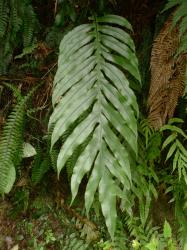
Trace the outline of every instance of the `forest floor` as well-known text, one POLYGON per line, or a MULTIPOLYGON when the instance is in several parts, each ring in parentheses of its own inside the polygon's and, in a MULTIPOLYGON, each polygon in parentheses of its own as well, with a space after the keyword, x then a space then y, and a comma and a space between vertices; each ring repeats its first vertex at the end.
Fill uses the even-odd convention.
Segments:
POLYGON ((59 249, 59 246, 55 243, 60 241, 63 236, 64 230, 65 216, 62 209, 55 208, 55 202, 52 203, 52 199, 47 198, 36 197, 29 206, 29 208, 23 207, 28 205, 23 203, 28 201, 24 200, 17 202, 19 203, 12 202, 7 199, 0 202, 0 250, 27 250, 29 249, 36 250, 53 249, 51 250, 59 249))
POLYGON ((81 244, 87 244, 84 242, 96 242, 100 240, 99 233, 96 224, 85 217, 82 206, 81 196, 72 208, 69 206, 71 197, 68 197, 69 190, 66 190, 66 198, 63 193, 67 187, 62 187, 63 191, 58 191, 54 183, 52 187, 47 184, 49 180, 45 181, 40 185, 34 187, 23 185, 23 186, 18 182, 11 194, 4 198, 0 198, 0 250, 54 250, 65 249, 69 250, 71 236, 83 243, 81 244))

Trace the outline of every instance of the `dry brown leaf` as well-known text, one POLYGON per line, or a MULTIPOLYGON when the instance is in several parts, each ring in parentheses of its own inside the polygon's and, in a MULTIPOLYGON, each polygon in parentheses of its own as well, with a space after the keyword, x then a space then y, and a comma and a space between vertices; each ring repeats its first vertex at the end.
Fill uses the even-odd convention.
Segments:
POLYGON ((175 109, 177 105, 179 97, 183 95, 184 89, 184 79, 185 75, 186 59, 187 59, 185 54, 180 55, 176 59, 175 55, 179 46, 179 35, 177 27, 171 29, 173 15, 171 15, 165 23, 163 27, 153 43, 151 58, 151 81, 148 100, 149 115, 149 119, 152 126, 156 129, 158 129, 166 123, 168 119, 174 115, 175 109))

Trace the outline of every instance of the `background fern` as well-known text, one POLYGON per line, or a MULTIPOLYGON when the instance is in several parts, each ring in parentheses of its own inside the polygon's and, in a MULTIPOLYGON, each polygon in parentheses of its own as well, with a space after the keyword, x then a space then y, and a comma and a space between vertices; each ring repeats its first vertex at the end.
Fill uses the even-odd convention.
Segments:
POLYGON ((2 38, 5 34, 7 26, 8 18, 8 2, 6 1, 0 1, 0 38, 2 38))
POLYGON ((36 15, 33 8, 31 4, 28 3, 28 0, 27 3, 25 3, 23 15, 23 46, 24 48, 29 47, 32 45, 34 36, 34 33, 37 28, 38 23, 36 15))
POLYGON ((61 243, 63 246, 62 250, 79 250, 79 249, 83 250, 94 249, 91 245, 85 242, 83 241, 85 240, 80 239, 78 235, 75 233, 71 233, 73 234, 66 235, 63 240, 63 243, 61 243))
POLYGON ((45 152, 45 157, 40 148, 37 149, 37 150, 37 153, 34 158, 31 168, 32 168, 32 172, 31 179, 34 185, 39 184, 42 179, 49 169, 50 169, 51 165, 49 152, 45 152))
POLYGON ((0 144, 0 194, 9 193, 15 181, 16 177, 16 169, 20 162, 22 158, 23 142, 23 135, 26 111, 26 104, 30 98, 33 94, 37 87, 35 87, 30 91, 28 95, 24 97, 18 96, 18 102, 8 117, 1 137, 0 144))
POLYGON ((182 129, 174 125, 175 122, 181 123, 184 122, 180 119, 171 119, 169 124, 162 127, 161 131, 169 130, 171 133, 164 142, 162 148, 163 149, 164 149, 170 145, 170 147, 167 153, 166 160, 166 161, 170 159, 171 157, 173 160, 173 173, 177 168, 178 172, 178 176, 180 181, 183 176, 185 182, 186 182, 187 185, 187 151, 183 145, 185 145, 185 140, 187 140, 187 136, 182 129), (181 136, 182 140, 178 138, 180 138, 181 136))
POLYGON ((50 148, 51 136, 52 130, 50 130, 44 138, 45 140, 44 139, 45 144, 41 146, 38 145, 37 150, 37 154, 36 154, 32 163, 31 170, 32 168, 31 179, 34 185, 39 184, 42 179, 47 172, 49 171, 52 167, 55 172, 57 171, 57 163, 56 165, 57 160, 58 152, 56 148, 54 147, 51 151, 50 148))
POLYGON ((12 112, 9 116, 4 129, 0 144, 0 184, 0 193, 8 193, 12 187, 16 177, 16 169, 17 164, 19 164, 21 157, 23 141, 23 128, 25 112, 25 100, 23 97, 22 100, 17 104, 12 112))
POLYGON ((117 223, 116 232, 114 238, 112 242, 112 249, 117 250, 126 250, 128 249, 128 245, 129 241, 123 226, 120 220, 119 219, 117 223))
POLYGON ((25 48, 30 46, 33 44, 34 40, 33 41, 35 31, 38 29, 38 22, 33 8, 29 0, 22 0, 24 1, 16 0, 0 0, 0 55, 1 59, 0 66, 0 74, 4 74, 7 72, 7 68, 13 58, 14 50, 18 45, 22 44, 22 47, 25 48))

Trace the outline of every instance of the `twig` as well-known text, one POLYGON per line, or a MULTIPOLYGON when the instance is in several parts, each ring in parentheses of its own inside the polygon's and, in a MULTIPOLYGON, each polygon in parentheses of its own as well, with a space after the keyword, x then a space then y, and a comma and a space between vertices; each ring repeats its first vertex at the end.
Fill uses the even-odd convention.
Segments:
POLYGON ((45 78, 53 69, 57 64, 58 63, 54 63, 48 71, 41 77, 40 78, 32 77, 26 78, 28 77, 22 78, 12 78, 4 77, 0 77, 0 81, 23 81, 28 82, 29 78, 31 80, 39 81, 40 80, 46 79, 45 78))
POLYGON ((58 63, 54 63, 54 64, 41 78, 42 81, 52 70, 57 64, 58 63))
POLYGON ((59 0, 56 0, 55 3, 54 14, 54 18, 55 16, 57 11, 58 1, 59 0))

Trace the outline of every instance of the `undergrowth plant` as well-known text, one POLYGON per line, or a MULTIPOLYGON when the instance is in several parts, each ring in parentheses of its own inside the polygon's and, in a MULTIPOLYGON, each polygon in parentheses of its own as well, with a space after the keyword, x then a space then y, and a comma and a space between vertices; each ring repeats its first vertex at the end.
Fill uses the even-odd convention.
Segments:
POLYGON ((24 131, 24 127, 26 112, 26 105, 29 99, 32 97, 33 93, 36 89, 36 87, 31 90, 26 96, 22 97, 18 90, 10 85, 11 90, 12 89, 17 97, 17 103, 12 111, 8 117, 1 136, 0 145, 0 194, 9 193, 16 179, 16 169, 19 165, 21 161, 23 153, 23 145, 24 139, 23 135, 24 131))
POLYGON ((179 181, 180 181, 182 177, 187 185, 187 172, 186 174, 187 168, 187 151, 184 145, 185 145, 187 138, 187 136, 183 130, 179 127, 174 124, 175 122, 180 123, 178 124, 183 123, 183 120, 175 118, 171 119, 170 119, 169 123, 161 128, 161 131, 169 131, 171 134, 167 137, 162 146, 163 151, 166 147, 169 148, 168 153, 167 151, 166 161, 172 158, 172 167, 173 167, 172 171, 173 173, 176 169, 178 171, 178 175, 179 181))
POLYGON ((136 119, 138 115, 138 107, 134 93, 130 88, 127 78, 123 71, 124 70, 133 76, 139 85, 140 83, 140 78, 134 44, 129 34, 123 29, 132 30, 131 26, 125 18, 113 15, 101 17, 95 17, 91 19, 91 23, 78 26, 64 37, 60 45, 60 51, 58 65, 58 70, 55 76, 53 94, 52 99, 54 110, 50 118, 49 127, 54 126, 51 141, 51 149, 73 123, 77 124, 68 136, 62 146, 57 159, 57 167, 58 175, 65 166, 69 158, 77 147, 86 141, 88 142, 83 151, 81 150, 74 166, 71 180, 72 202, 76 197, 80 183, 86 174, 89 176, 85 194, 85 206, 88 213, 94 200, 94 195, 98 189, 102 211, 105 218, 108 229, 112 237, 114 236, 117 213, 116 208, 116 201, 117 197, 123 199, 127 190, 129 190, 132 182, 131 163, 133 158, 137 157, 137 124, 136 119), (78 122, 78 118, 87 110, 91 110, 86 115, 82 121, 78 122))
MULTIPOLYGON (((38 21, 34 9, 39 7, 28 0, 0 0, 0 75, 8 72, 8 66, 13 59, 35 58, 36 67, 30 68, 32 62, 21 66, 17 65, 19 69, 28 68, 31 73, 33 68, 37 71, 36 77, 26 76, 33 83, 39 76, 43 80, 50 71, 49 86, 56 63, 51 67, 37 63, 39 55, 48 62, 57 58, 55 44, 63 37, 59 47, 58 66, 53 84, 53 88, 49 87, 45 102, 48 109, 44 120, 49 118, 48 131, 44 124, 42 132, 37 139, 36 154, 28 172, 31 173, 31 187, 37 189, 46 173, 52 167, 61 182, 60 174, 65 168, 71 187, 72 198, 69 211, 80 191, 84 193, 86 214, 91 217, 93 210, 100 218, 98 225, 101 235, 89 242, 88 237, 93 234, 88 226, 83 225, 77 230, 71 225, 80 223, 74 220, 62 226, 72 226, 71 230, 65 229, 60 238, 55 236, 49 227, 45 233, 45 242, 40 242, 40 235, 36 238, 32 231, 31 238, 35 237, 30 248, 43 249, 50 244, 60 244, 61 249, 87 249, 120 250, 131 249, 168 250, 185 249, 187 245, 187 147, 186 120, 179 117, 170 119, 174 114, 178 115, 177 104, 184 100, 186 84, 187 18, 187 0, 168 0, 163 11, 168 17, 152 45, 145 41, 145 54, 149 45, 152 49, 150 61, 151 76, 148 75, 149 68, 143 69, 149 62, 148 58, 142 63, 143 89, 147 88, 147 79, 151 79, 150 90, 148 96, 141 92, 141 80, 136 52, 131 24, 123 17, 115 15, 92 16, 87 24, 82 24, 67 32, 74 25, 85 21, 92 1, 84 1, 86 11, 79 17, 81 10, 80 1, 54 1, 54 19, 55 25, 51 28, 47 27, 46 40, 54 42, 54 51, 42 42, 41 47, 35 44, 35 33, 38 21), (166 204, 171 203, 171 218, 161 218, 158 226, 154 220, 154 213, 163 197, 166 204), (141 97, 140 103, 148 102, 148 115, 145 115, 145 107, 138 103, 141 97), (41 77, 39 64, 43 70, 47 69, 47 73, 41 77), (52 92, 52 112, 48 104, 52 92), (52 54, 51 59, 47 58, 48 52, 52 54), (136 99, 135 90, 139 91, 136 99)), ((34 89, 24 98, 14 86, 9 84, 9 88, 13 91, 17 104, 9 115, 0 139, 0 194, 8 194, 16 181, 16 172, 23 156, 24 128, 28 100, 32 97, 34 89)), ((15 205, 24 212, 28 211, 31 188, 22 186, 15 196, 15 205)), ((105 7, 118 5, 117 1, 104 1, 100 1, 99 13, 105 13, 105 7)), ((32 206, 33 211, 42 205, 40 197, 32 206)), ((59 206, 63 207, 65 198, 58 189, 60 196, 59 206)), ((186 117, 186 107, 184 107, 182 116, 186 117)), ((151 27, 148 41, 152 39, 151 27)), ((46 201, 48 209, 52 203, 46 201)), ((42 208, 36 216, 43 213, 42 208)), ((34 107, 30 114, 38 109, 34 107)))
POLYGON ((38 23, 33 7, 30 0, 22 0, 24 1, 16 0, 0 0, 0 55, 1 59, 0 64, 0 74, 5 74, 9 65, 13 58, 14 51, 16 47, 22 45, 22 48, 27 48, 33 45, 34 39, 34 33, 37 29, 38 23))

